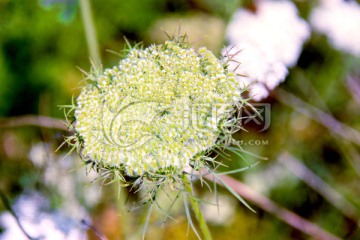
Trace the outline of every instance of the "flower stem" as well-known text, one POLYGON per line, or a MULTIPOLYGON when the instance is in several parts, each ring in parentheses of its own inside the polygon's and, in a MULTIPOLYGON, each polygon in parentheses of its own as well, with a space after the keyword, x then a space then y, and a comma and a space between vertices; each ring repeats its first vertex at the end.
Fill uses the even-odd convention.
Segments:
POLYGON ((130 228, 129 230, 129 224, 131 221, 131 215, 129 214, 127 215, 125 220, 126 206, 126 200, 125 198, 126 190, 122 187, 117 184, 113 184, 114 188, 114 193, 118 193, 116 195, 115 203, 116 201, 116 207, 118 212, 119 220, 121 228, 121 239, 127 240, 129 237, 130 228))
POLYGON ((86 39, 91 59, 95 65, 95 66, 99 67, 100 65, 100 56, 98 44, 95 27, 91 12, 91 8, 89 0, 79 0, 81 12, 86 38, 86 39))
MULTIPOLYGON (((211 232, 210 231, 205 219, 201 210, 198 202, 194 197, 190 197, 190 201, 192 209, 198 222, 199 226, 205 240, 212 240, 211 232)), ((193 194, 193 189, 191 184, 189 180, 185 174, 183 177, 183 178, 185 190, 191 194, 192 196, 193 194)))

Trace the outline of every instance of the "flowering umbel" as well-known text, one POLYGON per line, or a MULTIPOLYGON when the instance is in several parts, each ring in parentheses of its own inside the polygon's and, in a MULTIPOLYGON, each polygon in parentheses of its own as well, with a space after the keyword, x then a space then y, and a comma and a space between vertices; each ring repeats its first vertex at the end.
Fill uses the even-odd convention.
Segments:
POLYGON ((118 65, 104 71, 98 69, 87 74, 87 84, 69 110, 74 112, 74 122, 68 126, 74 127, 75 135, 65 140, 80 153, 84 161, 104 176, 125 186, 133 185, 140 188, 143 184, 154 186, 148 189, 151 196, 155 195, 157 190, 167 183, 174 189, 186 189, 185 184, 189 182, 185 176, 197 173, 208 172, 215 174, 214 169, 218 164, 211 152, 221 153, 224 148, 235 142, 231 135, 239 129, 237 111, 247 100, 241 98, 240 86, 235 74, 227 69, 227 62, 218 59, 209 51, 203 48, 196 51, 180 38, 176 38, 159 45, 153 45, 145 49, 133 47, 128 50, 125 58, 120 61, 118 65))
POLYGON ((233 73, 228 71, 225 64, 220 61, 209 51, 203 48, 196 51, 188 47, 187 43, 175 41, 168 41, 161 45, 154 45, 144 49, 131 48, 125 59, 120 61, 118 66, 106 70, 102 73, 92 74, 90 84, 84 87, 76 101, 75 114, 75 129, 79 150, 83 158, 103 168, 114 169, 120 171, 122 175, 136 177, 145 175, 174 174, 179 174, 190 167, 199 166, 203 162, 207 152, 219 143, 219 138, 229 126, 229 119, 234 112, 234 108, 240 101, 239 85, 233 73))

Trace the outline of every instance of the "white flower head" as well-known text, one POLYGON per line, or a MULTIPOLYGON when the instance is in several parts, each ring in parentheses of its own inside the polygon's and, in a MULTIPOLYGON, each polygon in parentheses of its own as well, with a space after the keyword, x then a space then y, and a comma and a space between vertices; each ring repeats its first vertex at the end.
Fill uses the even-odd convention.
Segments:
POLYGON ((268 96, 268 91, 274 89, 278 84, 284 80, 288 72, 287 68, 295 65, 301 52, 303 43, 310 37, 310 29, 305 21, 298 17, 296 7, 291 1, 273 1, 265 0, 263 1, 257 1, 256 12, 243 9, 238 10, 234 15, 227 29, 227 36, 230 46, 224 49, 223 54, 230 54, 233 61, 230 67, 235 72, 248 78, 240 78, 239 81, 247 83, 257 83, 249 86, 251 96, 257 101, 268 96), (241 63, 238 67, 236 63, 241 63), (259 85, 265 85, 260 88, 259 85), (237 54, 233 53, 240 52, 237 54))
POLYGON ((252 45, 248 44, 244 44, 240 46, 233 46, 223 49, 223 54, 229 61, 229 69, 239 74, 238 79, 240 86, 248 86, 250 96, 253 100, 258 101, 265 98, 269 95, 269 91, 274 89, 279 83, 285 80, 288 71, 285 65, 278 61, 269 61, 259 49, 252 45))
POLYGON ((153 45, 145 49, 131 48, 125 58, 121 60, 117 66, 95 74, 89 74, 90 84, 84 87, 73 106, 75 125, 75 135, 66 140, 78 150, 85 161, 99 169, 112 172, 120 176, 120 182, 128 184, 124 177, 128 176, 133 179, 144 178, 158 180, 159 176, 178 175, 189 173, 189 166, 198 172, 206 159, 210 159, 207 155, 213 148, 218 146, 229 137, 229 128, 239 123, 230 119, 241 101, 239 84, 234 73, 228 70, 226 64, 218 59, 209 51, 203 48, 196 51, 188 46, 184 41, 172 40, 160 45, 153 45))
MULTIPOLYGON (((239 111, 248 100, 241 97, 241 88, 234 72, 230 71, 227 59, 218 59, 204 47, 197 51, 189 47, 184 36, 177 36, 163 44, 144 48, 131 47, 118 65, 104 71, 97 69, 86 75, 90 83, 84 87, 76 100, 65 113, 67 118, 73 120, 67 125, 76 133, 64 140, 79 152, 84 162, 97 171, 101 177, 125 186, 130 186, 147 191, 146 197, 141 199, 142 205, 149 203, 153 206, 158 190, 178 191, 182 196, 186 210, 188 197, 194 198, 191 183, 191 176, 209 174, 220 181, 227 189, 231 188, 218 177, 217 167, 221 165, 211 153, 215 152, 219 154, 227 149, 238 154, 242 153, 239 144, 231 135, 240 130, 239 121, 241 117, 239 111)), ((187 218, 191 222, 189 211, 185 211, 187 218)), ((241 199, 237 194, 231 191, 237 198, 241 199)), ((190 224, 197 235, 194 225, 190 224)), ((242 201, 250 210, 251 207, 242 201)), ((193 208, 198 208, 193 204, 193 208)))
POLYGON ((314 29, 319 32, 326 35, 329 39, 332 44, 338 49, 345 52, 352 54, 356 56, 360 56, 360 5, 354 1, 351 2, 339 0, 333 0, 329 1, 324 1, 317 7, 312 12, 310 17, 310 21, 314 29))

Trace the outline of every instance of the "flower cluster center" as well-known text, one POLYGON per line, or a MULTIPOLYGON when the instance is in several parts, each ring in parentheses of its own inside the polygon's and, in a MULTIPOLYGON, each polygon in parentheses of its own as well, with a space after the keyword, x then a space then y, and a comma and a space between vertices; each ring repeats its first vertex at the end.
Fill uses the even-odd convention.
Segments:
POLYGON ((130 176, 139 176, 145 172, 160 173, 167 171, 173 173, 184 170, 194 158, 198 154, 214 146, 221 131, 219 124, 227 118, 240 97, 238 82, 233 73, 228 72, 221 62, 209 51, 203 48, 196 51, 179 42, 168 41, 162 45, 154 45, 144 49, 131 49, 126 57, 119 62, 118 66, 105 70, 95 81, 84 88, 77 99, 77 105, 75 113, 76 123, 75 128, 82 140, 82 156, 102 165, 121 168, 130 176))

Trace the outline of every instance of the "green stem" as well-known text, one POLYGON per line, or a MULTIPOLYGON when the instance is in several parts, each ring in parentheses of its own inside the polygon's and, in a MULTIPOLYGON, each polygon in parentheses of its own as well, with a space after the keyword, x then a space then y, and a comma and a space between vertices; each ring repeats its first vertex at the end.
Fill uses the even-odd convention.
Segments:
POLYGON ((198 201, 193 197, 191 197, 193 194, 193 189, 191 184, 186 175, 184 175, 183 178, 185 190, 191 194, 190 199, 191 206, 199 225, 200 229, 201 230, 205 240, 212 240, 212 236, 209 228, 204 217, 199 205, 198 201))
POLYGON ((114 189, 114 193, 118 193, 114 195, 117 195, 115 200, 119 218, 120 218, 121 234, 121 239, 125 239, 124 240, 128 239, 130 230, 129 227, 129 223, 132 221, 130 213, 129 215, 128 213, 125 220, 126 208, 126 202, 125 204, 126 198, 125 200, 126 191, 124 188, 115 183, 113 183, 114 189))
POLYGON ((80 4, 81 13, 82 17, 82 21, 84 26, 87 44, 90 55, 90 58, 96 67, 100 67, 101 60, 100 57, 99 49, 97 39, 95 27, 92 16, 91 12, 91 8, 89 0, 79 0, 80 4))

